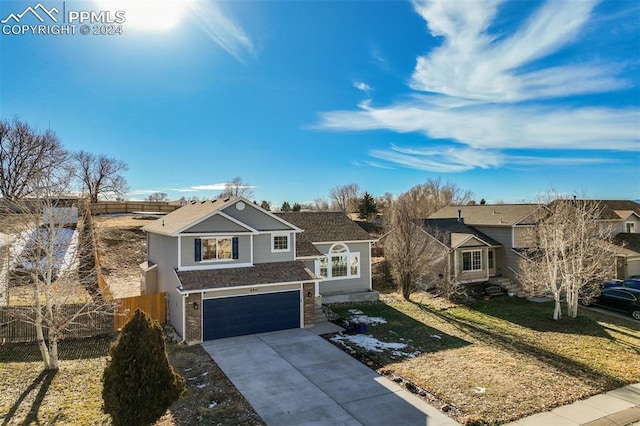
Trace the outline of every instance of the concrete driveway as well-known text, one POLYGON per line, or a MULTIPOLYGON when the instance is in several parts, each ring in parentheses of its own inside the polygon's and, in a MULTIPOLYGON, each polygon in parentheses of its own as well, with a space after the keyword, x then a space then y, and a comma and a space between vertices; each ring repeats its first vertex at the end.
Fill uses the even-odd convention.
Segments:
POLYGON ((268 425, 425 425, 429 426, 454 425, 458 423, 391 381, 379 375, 319 336, 305 329, 295 329, 262 334, 236 337, 205 342, 201 345, 210 355, 268 425))

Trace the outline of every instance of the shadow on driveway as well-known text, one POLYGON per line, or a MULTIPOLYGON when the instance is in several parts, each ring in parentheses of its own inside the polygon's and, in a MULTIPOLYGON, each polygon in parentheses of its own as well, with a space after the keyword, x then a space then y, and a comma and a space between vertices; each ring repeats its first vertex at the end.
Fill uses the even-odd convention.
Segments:
POLYGON ((280 425, 337 425, 425 425, 429 426, 458 425, 455 421, 390 380, 379 375, 322 338, 307 330, 295 329, 209 341, 201 344, 267 424, 280 425))

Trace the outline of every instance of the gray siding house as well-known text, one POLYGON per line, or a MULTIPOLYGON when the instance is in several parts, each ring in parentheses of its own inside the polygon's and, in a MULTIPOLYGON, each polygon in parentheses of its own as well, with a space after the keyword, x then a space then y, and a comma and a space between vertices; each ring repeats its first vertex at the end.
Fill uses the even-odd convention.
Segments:
POLYGON ((189 203, 143 228, 147 235, 147 261, 141 265, 141 283, 146 292, 166 292, 168 303, 168 319, 185 341, 191 343, 226 337, 285 329, 313 326, 315 305, 336 301, 343 297, 354 300, 377 298, 371 287, 370 236, 343 214, 314 212, 274 214, 241 197, 189 203))
MULTIPOLYGON (((490 271, 489 277, 506 277, 516 282, 522 250, 534 246, 532 229, 537 210, 545 207, 537 204, 499 204, 497 205, 480 205, 448 206, 431 215, 429 219, 460 219, 467 225, 489 237, 499 243, 499 247, 488 248, 489 252, 493 251, 494 263, 495 267, 490 271)), ((616 257, 617 277, 621 279, 640 274, 640 245, 637 240, 640 229, 640 204, 627 200, 597 200, 603 211, 598 219, 603 230, 607 231, 619 248, 612 247, 612 251, 616 257)))

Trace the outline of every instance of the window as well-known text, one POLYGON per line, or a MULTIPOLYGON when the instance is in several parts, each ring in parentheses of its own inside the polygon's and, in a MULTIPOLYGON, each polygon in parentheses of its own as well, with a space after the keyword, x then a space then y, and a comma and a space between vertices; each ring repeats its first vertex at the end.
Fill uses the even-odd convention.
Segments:
POLYGON ((231 238, 215 238, 211 239, 202 239, 202 260, 228 259, 232 259, 231 238))
POLYGON ((283 234, 273 234, 272 239, 272 252, 282 252, 289 251, 289 233, 283 234))
POLYGON ((494 252, 493 250, 489 250, 488 253, 488 268, 490 269, 494 269, 494 252))
POLYGON ((626 222, 625 224, 625 228, 627 233, 635 233, 635 223, 633 222, 626 222))
POLYGON ((462 270, 463 272, 476 271, 482 270, 482 252, 479 250, 475 250, 473 251, 467 251, 462 253, 462 262, 463 260, 462 270))
POLYGON ((229 260, 234 259, 238 259, 238 238, 224 237, 219 237, 217 238, 206 238, 202 239, 198 238, 195 239, 195 261, 229 260))
POLYGON ((321 258, 317 265, 317 274, 328 279, 352 278, 356 278, 360 276, 360 258, 359 253, 350 253, 346 245, 342 244, 335 244, 330 250, 326 257, 321 258))

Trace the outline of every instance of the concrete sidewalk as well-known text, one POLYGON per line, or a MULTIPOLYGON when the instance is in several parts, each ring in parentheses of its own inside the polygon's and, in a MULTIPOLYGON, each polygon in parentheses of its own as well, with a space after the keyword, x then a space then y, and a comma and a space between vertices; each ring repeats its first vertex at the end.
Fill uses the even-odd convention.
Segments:
POLYGON ((309 330, 294 329, 275 332, 209 341, 201 345, 205 349, 268 425, 405 425, 452 426, 460 424, 387 378, 383 377, 309 330))
POLYGON ((564 406, 559 407, 547 412, 539 413, 508 424, 505 426, 576 426, 580 425, 597 426, 623 426, 640 424, 640 383, 621 388, 564 406))

